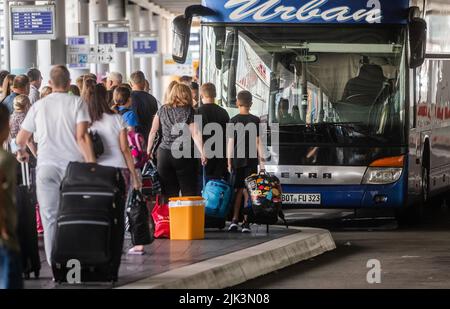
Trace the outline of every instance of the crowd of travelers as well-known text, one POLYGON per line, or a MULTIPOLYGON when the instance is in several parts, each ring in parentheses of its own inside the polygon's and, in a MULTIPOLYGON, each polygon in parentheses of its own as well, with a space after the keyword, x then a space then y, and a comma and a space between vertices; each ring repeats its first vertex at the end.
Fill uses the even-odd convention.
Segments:
MULTIPOLYGON (((21 287, 20 248, 16 233, 16 188, 19 183, 21 163, 28 162, 33 173, 39 217, 42 223, 44 243, 47 262, 51 264, 52 254, 60 196, 60 188, 69 162, 88 162, 120 169, 125 182, 125 192, 142 189, 142 180, 130 142, 130 135, 138 134, 143 137, 144 151, 149 159, 155 162, 160 179, 163 197, 167 199, 172 197, 201 195, 201 177, 212 179, 224 178, 233 172, 235 195, 232 221, 228 231, 238 231, 241 206, 247 204, 249 197, 244 182, 246 177, 257 172, 258 164, 263 165, 262 158, 236 155, 237 143, 254 144, 260 149, 259 131, 256 139, 242 138, 235 132, 233 136, 223 135, 220 154, 208 155, 204 146, 214 134, 210 132, 202 133, 205 126, 210 123, 218 124, 225 133, 227 124, 259 124, 259 118, 251 114, 252 96, 249 91, 241 91, 237 96, 238 114, 231 119, 226 110, 217 104, 215 86, 210 83, 200 85, 185 76, 170 84, 161 103, 150 93, 149 84, 142 71, 133 72, 126 83, 120 73, 112 72, 102 79, 93 74, 88 74, 78 77, 73 84, 66 66, 58 65, 51 68, 49 84, 44 86, 41 72, 33 67, 25 75, 14 75, 4 71, 0 71, 0 145, 0 198, 0 288, 21 287), (193 142, 187 156, 179 157, 175 150, 185 151, 182 137, 193 142), (93 133, 101 137, 103 152, 100 156, 96 156, 93 133), (177 133, 172 129, 180 124, 184 128, 177 133), (201 124, 193 119, 201 115, 201 124)), ((144 254, 144 246, 136 245, 127 252, 131 254, 144 254)), ((245 217, 241 226, 241 232, 250 232, 250 226, 245 217)))

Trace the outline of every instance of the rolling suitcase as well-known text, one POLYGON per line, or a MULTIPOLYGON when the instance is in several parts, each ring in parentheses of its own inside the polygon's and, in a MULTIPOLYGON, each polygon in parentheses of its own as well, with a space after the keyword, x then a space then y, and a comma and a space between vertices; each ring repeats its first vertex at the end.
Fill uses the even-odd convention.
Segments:
POLYGON ((56 231, 52 254, 52 268, 55 281, 60 282, 67 282, 67 274, 74 262, 78 261, 81 268, 81 282, 116 282, 118 278, 118 272, 120 265, 124 236, 124 187, 123 180, 118 169, 89 163, 77 163, 73 162, 69 165, 61 187, 61 198, 56 231))
POLYGON ((28 163, 21 163, 21 172, 22 184, 17 187, 16 197, 17 203, 17 217, 18 219, 17 224, 18 236, 21 252, 22 263, 24 278, 29 279, 32 272, 35 278, 39 277, 41 266, 39 253, 36 220, 36 211, 35 206, 32 201, 33 189, 30 184, 30 175, 28 163))
POLYGON ((203 167, 203 185, 202 196, 205 201, 205 228, 213 228, 224 229, 226 225, 226 219, 230 210, 230 206, 232 201, 233 191, 232 185, 229 183, 233 181, 231 178, 229 182, 221 179, 212 179, 207 182, 205 175, 205 167, 203 167))

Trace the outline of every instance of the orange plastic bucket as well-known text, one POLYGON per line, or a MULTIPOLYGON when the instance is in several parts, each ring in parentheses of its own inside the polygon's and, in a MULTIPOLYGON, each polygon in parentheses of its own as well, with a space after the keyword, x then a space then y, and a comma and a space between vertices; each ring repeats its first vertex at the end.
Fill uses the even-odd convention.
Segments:
POLYGON ((170 234, 170 240, 183 240, 204 239, 205 208, 205 203, 203 198, 198 196, 193 197, 178 197, 169 199, 170 234))

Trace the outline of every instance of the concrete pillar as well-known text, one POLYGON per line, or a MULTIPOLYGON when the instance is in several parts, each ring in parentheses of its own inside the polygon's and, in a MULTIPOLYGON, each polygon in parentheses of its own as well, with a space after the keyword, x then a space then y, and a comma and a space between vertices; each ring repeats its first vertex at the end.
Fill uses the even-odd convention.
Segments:
MULTIPOLYGON (((66 0, 66 37, 89 35, 89 0, 66 0)), ((69 69, 73 83, 75 83, 75 80, 80 76, 89 73, 90 69, 69 69)))
POLYGON ((10 15, 5 12, 9 12, 9 5, 8 1, 3 1, 4 23, 3 22, 4 34, 4 38, 3 42, 4 46, 4 59, 2 59, 4 62, 5 68, 3 69, 10 71, 10 29, 9 16, 10 15))
POLYGON ((162 68, 164 56, 172 53, 168 49, 168 41, 171 34, 168 30, 167 24, 168 22, 166 17, 160 16, 159 21, 159 33, 161 45, 161 56, 158 64, 159 68, 158 72, 159 80, 160 97, 163 98, 165 92, 170 82, 170 76, 163 76, 163 66, 162 68))
POLYGON ((79 0, 79 26, 78 24, 79 30, 79 35, 89 35, 90 30, 89 27, 89 0, 79 0))
MULTIPOLYGON (((32 41, 10 40, 10 54, 9 52, 10 59, 10 69, 11 73, 16 74, 22 74, 26 73, 29 68, 37 66, 37 46, 36 41, 32 41)), ((17 2, 20 4, 33 4, 33 2, 17 2)), ((7 26, 10 27, 10 25, 7 26)))
POLYGON ((163 34, 161 30, 162 23, 161 22, 162 19, 160 15, 153 15, 152 22, 152 30, 158 32, 158 56, 152 58, 152 93, 158 100, 162 100, 164 94, 164 90, 162 89, 163 85, 162 78, 163 80, 162 72, 162 68, 163 38, 163 34))
MULTIPOLYGON (((140 69, 145 75, 151 86, 152 84, 152 59, 150 58, 141 58, 140 61, 140 69)), ((140 31, 151 31, 151 20, 150 20, 153 14, 153 13, 147 10, 141 10, 140 15, 141 13, 140 24, 140 31)))
MULTIPOLYGON (((159 83, 158 81, 160 77, 158 75, 160 71, 161 67, 160 62, 161 64, 161 59, 160 54, 161 50, 160 43, 160 37, 158 32, 158 55, 154 57, 151 58, 152 68, 151 73, 151 77, 150 82, 152 94, 158 99, 160 99, 160 94, 161 92, 159 88, 159 83)), ((159 23, 158 16, 151 12, 149 15, 150 15, 150 27, 152 31, 158 31, 159 27, 159 23)))
MULTIPOLYGON (((125 8, 123 0, 109 0, 108 11, 108 20, 125 20, 125 8)), ((126 78, 126 52, 116 52, 114 56, 114 62, 109 65, 109 72, 117 72, 121 73, 126 78)))
MULTIPOLYGON (((96 44, 96 30, 95 21, 104 21, 108 19, 108 0, 90 0, 89 5, 89 33, 91 44, 96 44)), ((91 66, 91 71, 98 75, 99 80, 102 75, 106 74, 108 70, 108 64, 95 64, 91 66)))
MULTIPOLYGON (((129 22, 130 30, 131 33, 139 31, 140 8, 140 7, 134 4, 128 4, 127 7, 126 14, 126 18, 129 22)), ((128 76, 133 72, 139 70, 140 70, 140 62, 138 58, 136 58, 132 57, 131 52, 127 52, 127 57, 128 61, 127 66, 127 76, 128 76)))
POLYGON ((37 53, 38 57, 38 66, 42 74, 43 78, 43 84, 46 85, 50 77, 50 70, 53 65, 61 64, 66 65, 66 18, 65 20, 66 13, 66 9, 65 0, 60 0, 55 2, 56 6, 56 22, 57 36, 55 40, 41 40, 37 41, 38 51, 37 53))

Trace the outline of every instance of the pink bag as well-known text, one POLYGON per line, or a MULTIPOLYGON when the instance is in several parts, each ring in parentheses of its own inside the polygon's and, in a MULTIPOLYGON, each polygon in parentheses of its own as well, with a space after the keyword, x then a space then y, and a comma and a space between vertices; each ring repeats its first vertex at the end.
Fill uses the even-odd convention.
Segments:
POLYGON ((36 204, 36 208, 35 206, 36 212, 36 216, 37 230, 38 234, 42 234, 44 231, 40 214, 39 208, 39 204, 36 204))
POLYGON ((158 195, 156 198, 156 202, 151 214, 154 222, 154 238, 170 238, 170 228, 169 213, 169 209, 168 204, 161 204, 160 201, 161 197, 158 195))
POLYGON ((128 134, 128 141, 130 148, 131 154, 134 159, 136 168, 143 168, 145 164, 148 160, 148 158, 145 147, 145 140, 142 134, 138 133, 134 131, 129 131, 128 134))

